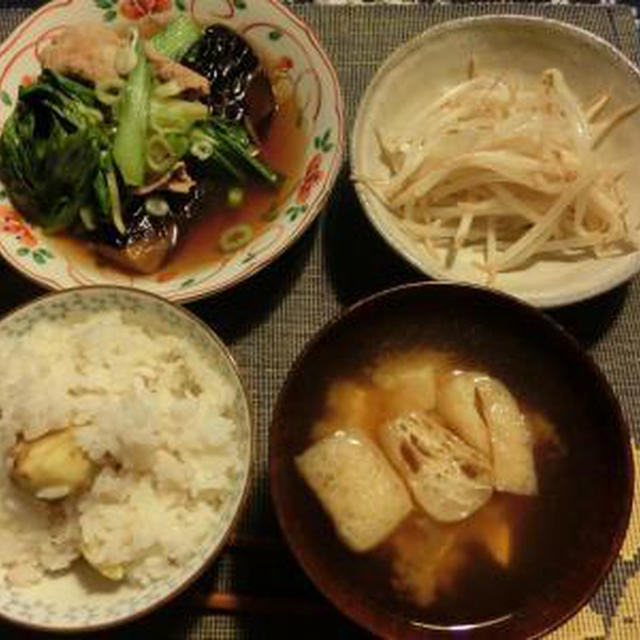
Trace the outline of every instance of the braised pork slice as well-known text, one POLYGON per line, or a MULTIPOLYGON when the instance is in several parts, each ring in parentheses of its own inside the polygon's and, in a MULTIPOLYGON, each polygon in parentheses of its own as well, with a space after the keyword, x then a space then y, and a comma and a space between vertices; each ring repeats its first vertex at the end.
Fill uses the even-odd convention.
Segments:
MULTIPOLYGON (((119 78, 117 62, 118 52, 127 46, 127 34, 120 34, 115 30, 99 24, 86 23, 68 27, 54 37, 51 41, 38 55, 38 59, 43 68, 48 68, 59 73, 77 77, 96 83, 115 80, 119 78), (101 46, 94 46, 97 41, 101 46)), ((191 69, 159 53, 149 42, 145 42, 145 52, 156 77, 163 81, 175 81, 183 92, 191 92, 198 96, 205 96, 209 94, 209 83, 207 79, 191 69)))
POLYGON ((43 68, 47 68, 62 74, 78 77, 96 83, 118 79, 115 62, 118 52, 125 41, 114 30, 104 25, 92 23, 84 23, 68 27, 52 38, 50 43, 37 54, 38 59, 43 68), (100 46, 95 46, 96 42, 100 42, 100 46))
POLYGON ((159 53, 150 42, 145 42, 145 52, 154 72, 155 76, 164 81, 175 81, 183 92, 192 92, 199 96, 205 96, 209 94, 209 81, 198 73, 177 62, 159 53))

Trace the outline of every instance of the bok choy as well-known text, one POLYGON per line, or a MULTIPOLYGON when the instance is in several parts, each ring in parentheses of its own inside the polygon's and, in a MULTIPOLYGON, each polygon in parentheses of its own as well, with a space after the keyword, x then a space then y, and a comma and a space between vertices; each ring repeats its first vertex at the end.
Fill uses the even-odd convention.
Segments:
POLYGON ((156 51, 174 60, 179 60, 191 47, 195 43, 200 39, 201 33, 199 26, 186 14, 180 14, 176 19, 169 23, 165 29, 155 34, 150 40, 156 51))
POLYGON ((261 179, 272 185, 276 185, 279 180, 279 175, 260 159, 258 150, 252 143, 245 129, 237 123, 219 118, 211 118, 194 126, 190 136, 192 142, 190 150, 191 154, 198 159, 208 164, 212 171, 228 175, 239 181, 244 182, 250 177, 261 179))
POLYGON ((141 42, 136 38, 135 49, 137 57, 137 64, 129 75, 120 100, 118 114, 118 126, 113 145, 113 156, 125 183, 130 186, 141 186, 145 181, 146 145, 152 83, 151 72, 141 42))
POLYGON ((92 92, 84 85, 45 70, 37 83, 20 90, 18 106, 5 123, 0 142, 0 175, 15 205, 32 220, 49 232, 56 232, 71 226, 76 220, 82 207, 95 202, 99 197, 95 187, 96 176, 100 166, 102 156, 109 153, 108 133, 104 123, 105 118, 92 92))

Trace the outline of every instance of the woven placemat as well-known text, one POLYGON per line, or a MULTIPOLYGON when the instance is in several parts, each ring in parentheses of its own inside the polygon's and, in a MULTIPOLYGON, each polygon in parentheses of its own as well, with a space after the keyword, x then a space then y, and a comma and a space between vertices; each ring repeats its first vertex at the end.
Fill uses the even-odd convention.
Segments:
MULTIPOLYGON (((369 294, 392 285, 419 279, 373 232, 362 214, 344 169, 322 218, 281 259, 243 285, 226 294, 189 305, 190 309, 211 324, 231 347, 247 379, 257 417, 256 467, 248 509, 239 527, 239 538, 249 541, 225 553, 203 579, 172 606, 122 631, 108 633, 109 638, 212 639, 278 637, 356 637, 361 633, 330 610, 324 616, 302 616, 305 606, 288 607, 292 597, 305 604, 321 603, 321 599, 296 566, 279 539, 269 499, 267 475, 267 448, 269 417, 281 383, 295 356, 313 333, 342 308, 369 294), (233 616, 209 613, 218 601, 209 597, 213 591, 271 598, 266 610, 296 610, 302 615, 233 616)), ((640 53, 632 12, 627 7, 561 6, 534 4, 480 4, 321 7, 299 4, 294 10, 317 30, 339 73, 350 124, 360 96, 379 64, 397 45, 434 24, 459 17, 491 13, 516 13, 548 16, 578 25, 602 36, 636 61, 640 53)), ((640 397, 637 392, 640 375, 640 279, 591 301, 556 311, 552 314, 587 347, 599 363, 619 397, 628 420, 640 443, 640 397)), ((561 639, 610 637, 619 640, 640 639, 640 559, 636 551, 640 543, 640 516, 636 511, 624 552, 611 574, 587 608, 553 636, 561 639)), ((2 265, 0 312, 42 291, 2 265)), ((3 38, 30 10, 13 2, 0 4, 0 34, 3 38)), ((0 626, 0 638, 12 633, 0 626)), ((22 632, 15 637, 35 637, 22 632)))

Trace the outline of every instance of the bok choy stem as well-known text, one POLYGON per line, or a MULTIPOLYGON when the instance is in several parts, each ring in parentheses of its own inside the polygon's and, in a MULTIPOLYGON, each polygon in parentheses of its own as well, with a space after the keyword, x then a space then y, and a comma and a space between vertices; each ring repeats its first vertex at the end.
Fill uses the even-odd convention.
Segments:
POLYGON ((105 175, 107 187, 111 204, 111 216, 114 225, 120 234, 125 235, 126 233, 126 228, 123 219, 117 179, 114 169, 109 169, 105 175))
POLYGON ((125 183, 130 186, 141 186, 144 182, 145 177, 146 143, 149 114, 152 79, 150 69, 142 46, 139 41, 136 45, 137 63, 129 76, 123 91, 119 109, 119 122, 113 145, 113 156, 125 183))
POLYGON ((155 34, 150 40, 156 51, 174 60, 179 60, 200 37, 201 33, 200 28, 188 15, 182 14, 167 25, 165 29, 155 34))

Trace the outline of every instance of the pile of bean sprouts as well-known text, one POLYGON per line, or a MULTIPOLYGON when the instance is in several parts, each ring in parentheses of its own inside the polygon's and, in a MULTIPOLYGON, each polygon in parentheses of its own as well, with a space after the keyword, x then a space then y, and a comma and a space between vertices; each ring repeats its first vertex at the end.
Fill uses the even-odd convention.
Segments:
POLYGON ((379 127, 375 131, 390 178, 381 179, 353 176, 382 200, 404 231, 444 268, 452 268, 461 247, 473 247, 478 254, 473 263, 485 273, 487 283, 492 283, 498 273, 524 267, 546 254, 569 257, 614 255, 639 248, 640 232, 628 216, 629 204, 620 180, 628 163, 605 163, 597 150, 604 137, 623 119, 638 110, 640 103, 626 106, 603 118, 610 96, 601 94, 589 106, 582 106, 558 69, 545 70, 537 82, 490 75, 475 75, 471 63, 469 78, 392 130, 379 127))

